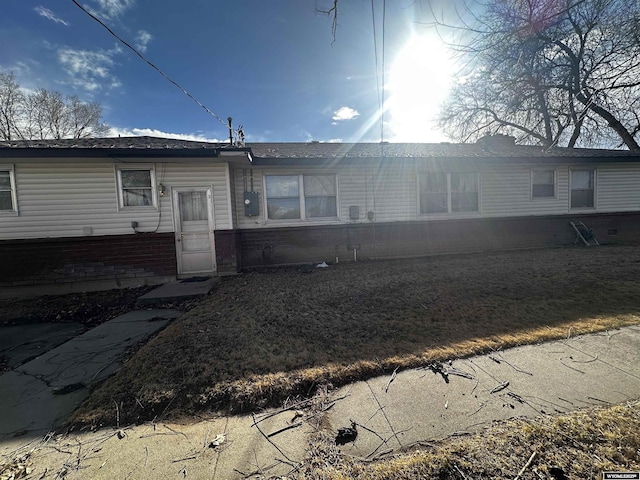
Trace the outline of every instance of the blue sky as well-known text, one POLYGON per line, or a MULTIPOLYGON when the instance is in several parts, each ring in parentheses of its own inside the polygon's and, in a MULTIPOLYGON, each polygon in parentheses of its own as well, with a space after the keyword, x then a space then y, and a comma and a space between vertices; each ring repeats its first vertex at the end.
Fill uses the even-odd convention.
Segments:
MULTIPOLYGON (((383 75, 377 76, 371 0, 341 0, 335 42, 331 32, 331 19, 315 10, 330 7, 332 0, 183 0, 81 0, 82 4, 221 118, 233 117, 234 126, 243 124, 247 141, 380 141, 378 85, 383 75)), ((115 134, 169 136, 198 139, 223 140, 228 136, 226 129, 77 7, 71 0, 4 0, 0 22, 0 72, 12 72, 25 89, 47 88, 102 104, 105 119, 115 134)), ((447 51, 435 34, 420 24, 429 14, 419 0, 395 0, 387 2, 385 30, 385 141, 447 141, 431 121, 446 93, 453 69, 447 59, 447 51)), ((382 0, 373 0, 377 24, 378 69, 381 74, 382 54, 382 0)))

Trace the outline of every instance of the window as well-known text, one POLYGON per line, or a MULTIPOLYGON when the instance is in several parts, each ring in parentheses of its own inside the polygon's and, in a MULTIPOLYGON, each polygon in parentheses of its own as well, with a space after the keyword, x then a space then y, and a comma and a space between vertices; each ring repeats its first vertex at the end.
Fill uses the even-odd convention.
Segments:
POLYGON ((451 173, 451 212, 463 212, 478 211, 478 177, 476 173, 451 173))
POLYGON ((117 166, 117 173, 119 204, 119 208, 125 208, 148 207, 155 208, 156 204, 155 179, 155 174, 153 166, 131 166, 117 166))
POLYGON ((337 218, 337 199, 336 176, 332 175, 308 174, 310 175, 269 175, 265 177, 267 208, 268 219, 275 220, 325 218, 337 218))
POLYGON ((532 188, 532 199, 555 197, 555 170, 551 169, 545 169, 543 170, 532 170, 531 174, 532 188))
POLYGON ((0 165, 0 215, 15 215, 18 213, 16 199, 16 194, 14 172, 13 166, 4 166, 0 165))
POLYGON ((419 174, 419 190, 420 214, 432 214, 456 212, 477 212, 479 208, 479 202, 478 173, 447 173, 436 172, 419 174))
POLYGON ((420 211, 422 214, 431 213, 448 213, 447 175, 444 173, 423 174, 420 183, 421 188, 420 193, 420 211))
POLYGON ((303 175, 305 213, 305 218, 337 217, 337 212, 336 180, 334 175, 303 175))
POLYGON ((570 207, 575 209, 578 208, 593 208, 595 204, 594 199, 595 169, 572 169, 570 179, 571 184, 570 207))

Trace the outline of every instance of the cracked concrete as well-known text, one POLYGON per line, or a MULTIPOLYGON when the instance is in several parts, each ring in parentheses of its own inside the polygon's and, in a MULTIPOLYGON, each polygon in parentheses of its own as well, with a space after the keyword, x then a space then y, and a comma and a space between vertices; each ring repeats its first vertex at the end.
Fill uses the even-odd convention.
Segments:
POLYGON ((69 340, 83 331, 84 327, 78 323, 35 323, 31 324, 8 326, 0 326, 0 356, 5 357, 9 368, 14 368, 69 340))
POLYGON ((126 350, 165 326, 170 320, 180 316, 181 312, 169 310, 143 310, 130 312, 105 323, 74 338, 5 374, 0 377, 0 413, 0 441, 27 434, 44 434, 59 426, 88 395, 88 387, 103 380, 116 371, 126 350))
POLYGON ((53 435, 16 445, 13 450, 0 442, 0 455, 9 453, 13 457, 29 454, 33 470, 30 478, 55 478, 65 468, 65 479, 104 479, 125 478, 129 479, 172 478, 239 479, 255 475, 280 477, 289 474, 304 457, 310 436, 314 430, 310 425, 298 421, 299 427, 284 429, 290 425, 293 413, 289 411, 281 412, 271 410, 255 416, 214 417, 189 426, 166 423, 151 423, 137 426, 66 435, 53 435), (260 430, 253 424, 259 422, 260 430))
POLYGON ((356 441, 339 447, 346 453, 366 459, 420 441, 435 440, 461 432, 478 432, 493 421, 523 416, 532 418, 539 415, 566 412, 587 406, 615 404, 640 397, 640 327, 630 327, 615 331, 582 336, 540 345, 526 346, 453 362, 445 368, 471 377, 449 374, 447 384, 442 376, 427 369, 415 369, 399 372, 390 384, 391 375, 353 384, 335 392, 336 396, 348 395, 327 414, 332 430, 349 425, 352 419, 359 425, 356 441))

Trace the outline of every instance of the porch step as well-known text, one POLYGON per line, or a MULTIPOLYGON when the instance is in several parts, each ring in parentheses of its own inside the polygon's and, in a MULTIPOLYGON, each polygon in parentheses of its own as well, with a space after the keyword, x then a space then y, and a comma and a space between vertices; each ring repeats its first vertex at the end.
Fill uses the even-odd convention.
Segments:
POLYGON ((194 277, 192 278, 182 279, 165 284, 153 290, 138 298, 136 303, 137 307, 176 302, 196 298, 208 294, 220 277, 194 277))

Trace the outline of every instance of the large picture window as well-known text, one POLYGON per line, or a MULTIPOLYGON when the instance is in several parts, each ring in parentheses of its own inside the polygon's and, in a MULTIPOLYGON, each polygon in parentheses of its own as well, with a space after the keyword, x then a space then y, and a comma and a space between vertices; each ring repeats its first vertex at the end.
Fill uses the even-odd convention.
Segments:
POLYGON ((268 220, 283 220, 337 218, 337 196, 336 175, 310 174, 308 175, 266 175, 265 180, 268 220))
POLYGON ((457 212, 474 212, 479 210, 479 196, 478 173, 474 172, 455 173, 434 172, 419 174, 419 194, 420 214, 424 215, 457 212))
POLYGON ((118 198, 120 208, 141 208, 148 207, 155 208, 156 204, 155 181, 155 174, 153 166, 117 166, 118 198))
POLYGON ((595 169, 572 169, 570 178, 571 188, 570 205, 572 209, 585 208, 593 208, 595 205, 594 197, 595 189, 595 169))
POLYGON ((13 215, 17 214, 17 209, 16 194, 14 173, 13 166, 0 165, 0 215, 13 215))

